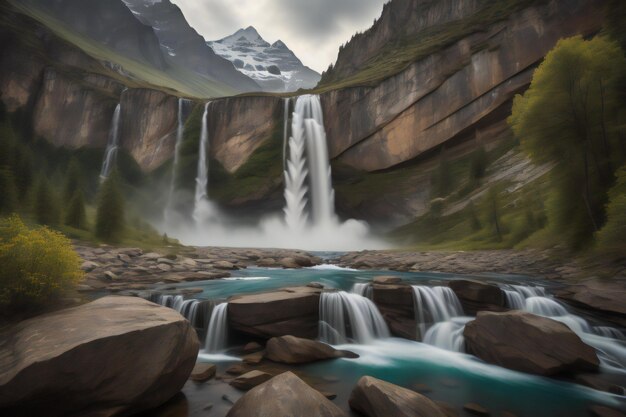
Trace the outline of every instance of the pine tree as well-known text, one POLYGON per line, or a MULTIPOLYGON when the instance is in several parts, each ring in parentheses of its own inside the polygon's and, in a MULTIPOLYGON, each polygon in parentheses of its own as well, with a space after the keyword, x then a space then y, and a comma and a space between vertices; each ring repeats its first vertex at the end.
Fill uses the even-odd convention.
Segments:
POLYGON ((82 190, 83 186, 83 177, 82 170, 80 164, 76 158, 72 157, 70 161, 67 169, 65 174, 64 197, 65 201, 69 201, 75 195, 77 190, 82 190))
POLYGON ((79 189, 77 189, 74 194, 70 201, 67 211, 65 219, 65 224, 79 229, 87 229, 87 221, 85 207, 84 197, 83 192, 79 189))
POLYGON ((113 171, 106 180, 102 183, 98 200, 96 220, 96 237, 105 241, 114 242, 119 241, 123 232, 124 226, 124 200, 120 189, 119 178, 117 171, 113 171))
POLYGON ((14 212, 18 209, 17 193, 14 175, 10 168, 5 167, 0 169, 0 214, 6 215, 14 212))
POLYGON ((59 224, 60 212, 59 205, 54 191, 45 177, 42 176, 39 181, 35 193, 35 200, 34 209, 36 221, 40 224, 53 226, 59 224))

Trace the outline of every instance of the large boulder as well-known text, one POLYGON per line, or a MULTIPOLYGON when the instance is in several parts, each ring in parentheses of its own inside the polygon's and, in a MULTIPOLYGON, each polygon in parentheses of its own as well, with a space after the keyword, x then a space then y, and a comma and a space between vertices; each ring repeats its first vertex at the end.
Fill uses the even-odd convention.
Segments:
POLYGON ((227 417, 268 417, 273 416, 324 417, 346 417, 345 413, 316 390, 312 388, 291 372, 286 372, 272 378, 268 381, 252 389, 240 398, 228 412, 227 417))
POLYGON ((267 341, 265 357, 275 362, 290 364, 297 364, 342 357, 356 357, 357 355, 351 352, 338 350, 329 345, 320 342, 288 335, 280 337, 275 337, 267 341))
POLYGON ((390 416, 401 417, 446 417, 446 414, 433 401, 422 395, 408 389, 368 376, 363 376, 358 382, 352 392, 349 400, 349 404, 352 409, 369 417, 386 417, 390 416))
POLYGON ((605 319, 626 327, 626 304, 624 301, 626 298, 626 283, 622 280, 612 280, 588 279, 566 287, 556 292, 556 296, 572 304, 585 309, 590 309, 597 313, 603 314, 605 319))
POLYGON ((5 330, 0 335, 0 415, 107 417, 117 415, 129 415, 156 407, 168 400, 182 388, 194 367, 199 347, 197 336, 187 320, 175 311, 139 298, 109 296, 81 306, 32 318, 5 330))
POLYGON ((467 324, 464 330, 465 344, 467 352, 475 355, 489 363, 524 372, 547 376, 570 372, 592 371, 598 369, 599 361, 594 349, 582 342, 580 338, 564 324, 554 320, 519 311, 511 311, 506 313, 480 312, 475 319, 467 324))
POLYGON ((373 286, 373 300, 387 324, 391 333, 395 336, 406 338, 410 340, 416 340, 417 336, 416 331, 417 328, 415 318, 413 290, 410 285, 400 285, 390 284, 389 282, 377 283, 377 277, 373 286))
POLYGON ((292 335, 311 339, 317 337, 319 314, 319 301, 321 289, 308 287, 293 287, 265 293, 237 296, 230 299, 228 309, 228 320, 231 328, 249 335, 267 339, 275 336, 292 335))
POLYGON ((506 299, 504 292, 497 285, 474 280, 454 280, 449 283, 449 287, 453 290, 459 299, 465 311, 470 314, 474 314, 480 311, 505 311, 506 299))

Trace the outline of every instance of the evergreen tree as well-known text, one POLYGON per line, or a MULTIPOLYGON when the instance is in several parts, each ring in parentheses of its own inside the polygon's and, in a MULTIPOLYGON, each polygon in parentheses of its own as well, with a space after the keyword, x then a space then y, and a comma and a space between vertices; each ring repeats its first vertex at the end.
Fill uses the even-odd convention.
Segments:
POLYGON ((34 212, 36 220, 39 224, 53 226, 59 224, 60 214, 60 210, 56 195, 49 182, 43 175, 39 181, 35 193, 34 212))
POLYGON ((77 189, 74 194, 70 201, 67 211, 65 219, 65 224, 79 229, 87 229, 87 223, 84 198, 83 192, 79 189, 77 189))
POLYGON ((115 169, 102 184, 99 195, 98 202, 96 220, 96 237, 105 241, 115 242, 120 240, 124 229, 125 217, 124 200, 120 188, 119 175, 115 169))
POLYGON ((13 213, 18 209, 17 192, 13 173, 8 167, 0 168, 0 214, 4 215, 13 213))
POLYGON ((74 195, 75 196, 77 191, 83 189, 83 175, 81 167, 79 161, 74 157, 72 157, 68 165, 65 175, 65 179, 64 192, 63 194, 65 201, 70 201, 74 195))

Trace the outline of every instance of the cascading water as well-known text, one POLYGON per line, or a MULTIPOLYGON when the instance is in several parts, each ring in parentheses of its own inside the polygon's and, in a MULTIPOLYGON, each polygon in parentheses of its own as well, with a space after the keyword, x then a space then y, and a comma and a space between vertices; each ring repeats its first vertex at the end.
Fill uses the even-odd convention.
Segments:
POLYGON ((202 120, 201 135, 199 143, 198 159, 194 203, 193 218, 197 226, 202 226, 207 224, 207 223, 215 213, 213 206, 208 197, 207 189, 208 183, 208 172, 207 153, 209 148, 208 127, 208 111, 210 106, 210 102, 206 102, 202 120))
POLYGON ((321 104, 318 96, 312 95, 304 95, 297 98, 292 120, 292 135, 289 140, 289 152, 285 174, 285 220, 290 229, 300 231, 310 222, 313 227, 334 225, 338 224, 334 208, 334 192, 331 179, 331 172, 323 120, 321 104))
POLYGON ((207 328, 207 332, 205 344, 205 350, 210 353, 217 353, 227 349, 228 335, 227 312, 228 303, 221 303, 214 308, 207 328))
POLYGON ((355 283, 352 287, 350 292, 365 297, 369 299, 372 299, 373 295, 373 288, 371 284, 367 283, 355 283))
POLYGON ((287 156, 288 134, 289 114, 290 98, 284 98, 284 103, 283 126, 283 148, 282 150, 283 168, 284 173, 287 169, 287 156))
POLYGON ((180 97, 178 101, 177 129, 173 164, 171 174, 168 196, 164 212, 164 220, 166 228, 171 228, 173 220, 172 218, 174 210, 173 203, 176 184, 176 175, 179 163, 179 151, 184 138, 184 106, 186 101, 180 97))
POLYGON ((448 287, 438 286, 434 287, 420 286, 412 286, 414 297, 414 306, 417 324, 420 335, 424 336, 428 325, 447 321, 454 317, 463 315, 463 309, 458 298, 452 289, 448 287))
POLYGON ((603 365, 609 367, 619 369, 626 368, 626 345, 622 342, 623 336, 619 330, 604 326, 593 328, 585 318, 570 313, 565 306, 552 298, 540 287, 529 287, 518 285, 503 285, 509 307, 526 311, 538 315, 550 318, 563 323, 573 331, 586 343, 595 348, 603 365))
POLYGON ((107 179, 115 163, 118 149, 119 131, 119 126, 121 110, 121 104, 118 103, 114 111, 111 126, 109 133, 108 143, 105 152, 100 175, 101 180, 107 179))
POLYGON ((319 311, 320 316, 319 331, 319 340, 331 344, 342 344, 350 342, 359 343, 368 343, 378 338, 385 338, 390 337, 389 329, 374 303, 370 300, 360 295, 341 291, 321 293, 319 311))
POLYGON ((175 296, 171 295, 159 295, 151 300, 159 304, 173 309, 179 313, 184 317, 195 327, 197 327, 198 310, 201 302, 200 300, 190 299, 185 300, 183 296, 179 295, 175 296))

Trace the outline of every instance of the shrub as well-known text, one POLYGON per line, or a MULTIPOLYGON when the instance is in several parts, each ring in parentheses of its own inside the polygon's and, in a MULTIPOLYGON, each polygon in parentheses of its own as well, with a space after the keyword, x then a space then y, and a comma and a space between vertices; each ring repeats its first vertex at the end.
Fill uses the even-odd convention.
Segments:
POLYGON ((82 192, 79 188, 74 194, 70 201, 67 211, 65 219, 65 224, 73 227, 79 229, 87 229, 87 221, 85 207, 84 197, 82 192))
POLYGON ((609 202, 606 209, 607 215, 607 221, 603 228, 598 233, 598 240, 599 246, 603 249, 622 249, 626 248, 626 166, 622 166, 618 171, 616 184, 609 190, 609 202))
POLYGON ((27 228, 16 214, 0 221, 0 286, 0 310, 12 310, 25 308, 41 305, 58 295, 64 290, 79 282, 83 274, 80 268, 80 258, 73 249, 70 240, 61 234, 44 227, 32 229, 27 228))

